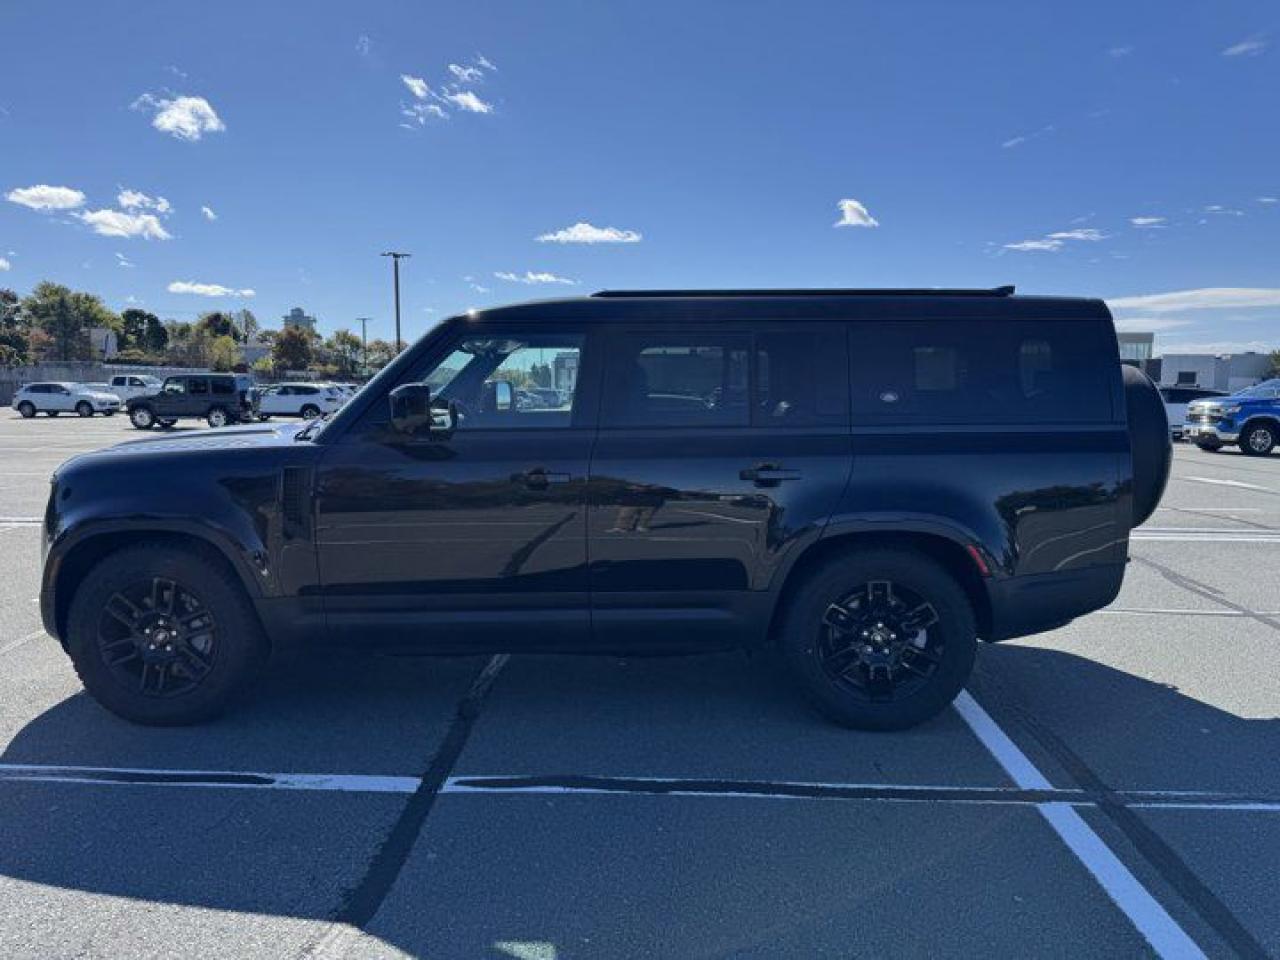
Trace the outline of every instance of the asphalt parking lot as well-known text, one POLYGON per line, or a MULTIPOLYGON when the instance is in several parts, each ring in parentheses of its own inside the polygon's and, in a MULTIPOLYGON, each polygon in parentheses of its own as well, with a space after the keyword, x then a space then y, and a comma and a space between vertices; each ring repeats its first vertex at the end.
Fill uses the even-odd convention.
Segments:
POLYGON ((218 724, 164 731, 128 726, 87 699, 61 651, 39 628, 38 522, 50 471, 73 454, 137 436, 124 418, 22 420, 5 409, 0 425, 0 957, 493 957, 497 958, 1034 955, 1280 956, 1280 563, 1280 454, 1264 460, 1180 445, 1163 507, 1135 536, 1125 589, 1111 608, 1051 633, 980 650, 975 679, 955 710, 910 733, 861 735, 824 724, 793 696, 770 659, 733 656, 633 660, 573 658, 411 659, 330 657, 266 679, 251 702, 218 724))

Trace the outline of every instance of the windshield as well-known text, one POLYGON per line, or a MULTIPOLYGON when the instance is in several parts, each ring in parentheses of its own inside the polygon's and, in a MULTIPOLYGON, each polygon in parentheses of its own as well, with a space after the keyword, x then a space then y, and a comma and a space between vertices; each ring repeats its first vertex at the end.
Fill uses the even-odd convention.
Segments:
POLYGON ((1239 391, 1233 394, 1234 397, 1249 398, 1274 398, 1280 395, 1280 378, 1274 378, 1259 383, 1251 387, 1239 391))

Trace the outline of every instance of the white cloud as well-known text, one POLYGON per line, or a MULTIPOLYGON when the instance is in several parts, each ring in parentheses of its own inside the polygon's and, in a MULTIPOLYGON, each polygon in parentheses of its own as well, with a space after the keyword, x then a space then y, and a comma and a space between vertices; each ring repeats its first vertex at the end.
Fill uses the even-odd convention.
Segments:
POLYGON ((1226 48, 1222 51, 1222 55, 1230 57, 1242 56, 1255 56, 1261 54, 1267 47, 1268 43, 1266 39, 1260 36, 1254 36, 1226 48))
POLYGON ((871 228, 879 226, 879 222, 872 216, 861 202, 855 199, 842 199, 836 202, 841 214, 840 219, 832 225, 836 227, 867 227, 871 228))
POLYGON ((157 97, 148 93, 138 98, 132 105, 133 109, 154 111, 152 126, 157 130, 187 141, 199 141, 205 133, 225 131, 225 125, 207 99, 195 96, 179 96, 172 99, 157 97))
POLYGON ((549 242, 565 244, 632 243, 640 242, 642 237, 639 232, 611 227, 597 227, 587 222, 579 222, 571 226, 557 231, 542 234, 535 238, 537 242, 549 242))
POLYGON ((1004 149, 1012 148, 1035 139, 1049 135, 1056 132, 1056 127, 1050 124, 1030 133, 1022 135, 1015 136, 1003 142, 1000 146, 1004 149))
POLYGON ((1267 354, 1275 349, 1274 342, 1256 340, 1250 341, 1240 341, 1172 342, 1162 339, 1161 355, 1186 353, 1219 355, 1224 354, 1237 354, 1250 352, 1267 354))
POLYGON ((484 70, 477 66, 471 66, 461 65, 450 63, 447 68, 449 72, 459 83, 468 84, 473 84, 481 82, 484 78, 484 70))
POLYGON ((488 114, 493 112, 493 105, 484 101, 471 91, 456 91, 444 95, 443 99, 451 103, 459 109, 468 112, 488 114))
POLYGON ((115 254, 118 266, 125 268, 132 268, 136 265, 123 254, 117 251, 115 254))
POLYGON ((1014 243, 1003 244, 1004 249, 1027 252, 1032 251, 1056 252, 1063 247, 1065 241, 1057 239, 1044 239, 1040 240, 1027 240, 1014 243))
POLYGON ((1163 228, 1166 224, 1166 218, 1157 216, 1140 216, 1138 217, 1131 217, 1129 221, 1131 225, 1137 228, 1151 229, 1152 228, 1163 228))
POLYGON ((1117 330, 1124 332, 1138 331, 1143 332, 1157 332, 1180 328, 1190 325, 1192 321, 1182 319, 1159 317, 1147 315, 1137 315, 1125 317, 1117 315, 1114 322, 1117 330))
POLYGON ((1090 241, 1094 242, 1103 240, 1107 237, 1100 230, 1092 228, 1085 228, 1056 232, 1049 234, 1047 239, 1054 240, 1073 240, 1090 241))
POLYGON ((152 210, 160 214, 168 214, 173 211, 170 203, 165 197, 157 197, 153 198, 139 191, 123 188, 117 196, 117 200, 120 206, 127 210, 137 209, 152 210))
POLYGON ((1133 53, 1134 47, 1129 45, 1111 47, 1108 51, 1109 56, 1117 59, 1125 57, 1133 53))
POLYGON ((11 267, 10 261, 0 256, 0 272, 9 271, 11 267))
POLYGON ((1275 204, 1280 203, 1280 198, 1272 196, 1261 196, 1256 198, 1256 202, 1263 204, 1275 204))
POLYGON ((209 297, 227 297, 250 298, 255 296, 255 291, 251 289, 236 289, 217 284, 186 281, 174 281, 168 285, 167 290, 172 293, 185 294, 192 294, 209 297))
POLYGON ((401 74, 400 78, 406 87, 411 91, 413 95, 419 99, 426 99, 433 94, 430 87, 423 78, 407 74, 401 74))
POLYGON ((495 272, 494 277, 509 282, 528 284, 554 284, 577 285, 579 281, 559 276, 549 272, 539 272, 527 271, 522 275, 510 272, 495 272))
POLYGON ((402 106, 401 114, 412 122, 399 124, 407 129, 414 129, 414 126, 423 126, 431 118, 448 120, 449 116, 444 109, 435 103, 419 102, 402 106))
POLYGON ((78 218, 92 227, 95 233, 106 236, 131 238, 136 237, 161 240, 170 239, 171 235, 165 229, 157 217, 150 213, 131 214, 123 211, 106 209, 75 214, 78 218))
POLYGON ((64 210, 77 208, 85 202, 85 194, 81 191, 63 186, 54 186, 41 184, 11 190, 4 196, 8 201, 37 210, 64 210))
POLYGON ((1200 288, 1166 293, 1106 299, 1112 309, 1137 310, 1155 313, 1189 310, 1235 308, 1280 307, 1280 288, 1241 288, 1220 287, 1216 288, 1200 288))
POLYGON ((214 221, 219 218, 213 209, 207 205, 203 205, 200 209, 203 216, 210 221, 214 221))
POLYGON ((356 52, 362 56, 367 56, 371 52, 372 44, 372 39, 368 36, 363 34, 358 37, 355 47, 356 52))

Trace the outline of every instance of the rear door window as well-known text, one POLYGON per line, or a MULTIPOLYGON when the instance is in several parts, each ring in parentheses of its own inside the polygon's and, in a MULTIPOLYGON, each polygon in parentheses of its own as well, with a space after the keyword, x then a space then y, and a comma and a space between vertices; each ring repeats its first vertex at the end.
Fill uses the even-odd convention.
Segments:
POLYGON ((192 395, 207 395, 209 392, 209 381, 202 378, 192 378, 188 384, 188 392, 192 395))
POLYGON ((235 386, 233 381, 228 379, 215 379, 211 381, 213 394, 230 395, 235 393, 235 386))
POLYGON ((749 398, 750 336, 744 333, 655 332, 622 334, 615 338, 608 360, 602 421, 607 426, 641 427, 748 426, 751 420, 749 398))
POLYGON ((988 424, 1106 422, 1112 417, 1108 373, 1118 363, 1115 342, 1104 324, 1083 321, 981 320, 865 322, 852 325, 850 352, 854 422, 871 424, 988 424))

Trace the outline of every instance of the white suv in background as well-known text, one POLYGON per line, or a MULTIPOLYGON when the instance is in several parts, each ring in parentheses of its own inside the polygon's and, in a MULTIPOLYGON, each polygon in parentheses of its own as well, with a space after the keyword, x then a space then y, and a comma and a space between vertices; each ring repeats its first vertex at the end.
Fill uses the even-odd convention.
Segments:
POLYGON ((95 412, 110 416, 121 408, 121 399, 114 394, 95 389, 83 384, 67 382, 43 382, 24 385, 15 394, 12 405, 24 418, 32 418, 40 411, 54 417, 63 412, 73 412, 82 417, 91 417, 95 412))
POLYGON ((109 386, 110 392, 116 395, 124 402, 135 397, 147 396, 159 393, 163 385, 160 379, 152 375, 136 374, 112 376, 109 386))
POLYGON ((259 418, 265 420, 272 416, 299 416, 305 419, 314 419, 324 414, 336 411, 347 400, 347 394, 338 387, 327 384, 305 383, 281 383, 262 388, 259 395, 257 410, 259 418))

